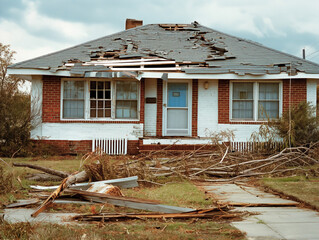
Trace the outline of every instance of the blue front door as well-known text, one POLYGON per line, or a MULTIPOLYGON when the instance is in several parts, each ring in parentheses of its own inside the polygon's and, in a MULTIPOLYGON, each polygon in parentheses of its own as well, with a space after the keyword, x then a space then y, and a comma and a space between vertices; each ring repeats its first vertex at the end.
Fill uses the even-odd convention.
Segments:
POLYGON ((166 135, 175 136, 186 136, 189 134, 188 114, 189 109, 188 108, 189 105, 188 100, 188 83, 167 83, 167 118, 166 135))

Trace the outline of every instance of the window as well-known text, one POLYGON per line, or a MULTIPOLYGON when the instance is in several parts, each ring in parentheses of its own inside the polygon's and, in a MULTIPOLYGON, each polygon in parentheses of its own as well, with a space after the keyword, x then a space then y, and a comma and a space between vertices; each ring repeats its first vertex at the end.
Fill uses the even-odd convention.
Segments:
POLYGON ((138 114, 139 86, 138 82, 130 81, 92 80, 93 81, 76 79, 76 80, 63 79, 62 84, 62 117, 64 119, 97 119, 101 120, 106 119, 138 119, 139 114, 138 114))
POLYGON ((84 82, 82 81, 64 81, 63 96, 63 118, 72 119, 80 119, 84 118, 84 82))
POLYGON ((233 82, 232 85, 231 95, 232 99, 231 116, 233 120, 265 120, 270 119, 279 118, 280 114, 280 82, 267 82, 269 83, 261 82, 233 82))
POLYGON ((90 117, 93 118, 110 118, 111 116, 111 82, 109 81, 91 81, 90 84, 90 117))
POLYGON ((116 118, 137 118, 137 83, 135 82, 120 82, 120 81, 116 83, 116 118))
POLYGON ((253 119, 253 83, 233 83, 233 105, 232 118, 235 119, 253 119))
POLYGON ((270 118, 270 119, 279 118, 279 84, 277 83, 260 83, 259 86, 259 92, 258 113, 258 119, 262 120, 270 118))

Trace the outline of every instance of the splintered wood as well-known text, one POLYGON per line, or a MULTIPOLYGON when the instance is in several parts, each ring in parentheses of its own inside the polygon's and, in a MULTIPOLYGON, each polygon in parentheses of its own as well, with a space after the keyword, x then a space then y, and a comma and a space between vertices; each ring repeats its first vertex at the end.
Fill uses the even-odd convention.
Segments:
POLYGON ((150 152, 136 161, 129 161, 124 164, 117 166, 118 173, 127 174, 136 174, 142 179, 154 180, 158 177, 173 176, 173 175, 192 180, 223 181, 229 181, 244 177, 257 177, 266 175, 279 176, 290 176, 297 173, 319 174, 316 169, 306 168, 304 166, 311 166, 319 163, 318 158, 319 144, 318 143, 305 147, 299 147, 287 148, 277 153, 270 155, 255 153, 230 152, 228 147, 220 148, 220 151, 205 151, 201 149, 177 154, 166 151, 166 149, 150 152))
POLYGON ((166 214, 160 213, 118 213, 120 214, 112 213, 105 213, 89 215, 79 215, 74 217, 73 220, 84 221, 103 221, 101 222, 110 221, 128 220, 135 219, 143 220, 148 219, 178 219, 201 218, 206 218, 218 220, 225 219, 232 219, 242 217, 246 213, 238 212, 228 212, 229 208, 226 206, 222 207, 217 207, 209 209, 197 210, 192 211, 188 212, 178 213, 164 213, 166 214))

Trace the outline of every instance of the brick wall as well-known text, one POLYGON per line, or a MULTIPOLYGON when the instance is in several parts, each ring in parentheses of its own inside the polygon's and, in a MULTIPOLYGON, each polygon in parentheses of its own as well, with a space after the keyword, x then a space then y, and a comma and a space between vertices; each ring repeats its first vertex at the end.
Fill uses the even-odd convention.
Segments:
POLYGON ((163 135, 162 132, 162 126, 163 102, 163 80, 161 79, 157 79, 157 110, 156 127, 156 135, 157 137, 161 137, 163 135))
MULTIPOLYGON (((290 100, 292 105, 296 105, 303 101, 307 101, 307 83, 306 79, 297 79, 291 80, 291 100, 289 96, 290 90, 290 79, 286 80, 283 80, 283 103, 282 101, 283 113, 289 109, 290 100)), ((230 102, 229 89, 229 80, 219 80, 218 87, 218 123, 221 124, 260 124, 260 122, 230 122, 229 109, 230 105, 229 100, 230 102)))
POLYGON ((229 92, 229 80, 219 80, 218 85, 218 122, 219 124, 223 124, 230 123, 229 118, 230 120, 229 111, 229 103, 230 99, 229 92))
POLYGON ((51 76, 44 76, 43 79, 43 96, 42 121, 45 122, 60 122, 60 112, 61 90, 61 81, 59 77, 51 76))
POLYGON ((300 102, 307 101, 307 80, 305 79, 294 79, 292 80, 291 81, 291 92, 290 89, 290 80, 283 80, 283 112, 287 111, 289 110, 290 102, 292 106, 298 105, 300 102), (290 96, 291 93, 291 98, 290 96))
MULTIPOLYGON (((56 148, 57 155, 58 154, 85 154, 92 151, 92 140, 35 140, 36 143, 41 145, 42 144, 50 145, 56 148)), ((128 154, 138 154, 139 152, 139 140, 128 140, 128 150, 127 148, 128 154)))
POLYGON ((198 135, 198 81, 197 79, 193 79, 192 84, 192 137, 197 137, 198 135))
POLYGON ((145 111, 145 79, 141 79, 140 92, 140 123, 144 123, 145 111))

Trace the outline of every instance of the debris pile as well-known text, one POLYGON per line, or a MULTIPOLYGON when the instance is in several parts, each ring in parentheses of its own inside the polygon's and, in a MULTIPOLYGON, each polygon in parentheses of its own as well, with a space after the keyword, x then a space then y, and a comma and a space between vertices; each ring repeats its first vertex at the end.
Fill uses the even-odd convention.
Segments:
POLYGON ((190 152, 186 152, 176 155, 171 154, 171 156, 167 157, 167 150, 165 158, 163 155, 166 149, 148 153, 138 160, 127 162, 119 169, 119 173, 130 175, 131 174, 136 174, 145 179, 154 180, 158 177, 169 176, 173 175, 192 180, 223 181, 229 181, 244 177, 257 177, 266 175, 277 176, 289 176, 293 175, 297 172, 314 175, 315 176, 319 175, 318 169, 308 168, 303 168, 306 166, 311 166, 319 163, 318 156, 319 143, 308 146, 286 148, 279 152, 269 156, 258 153, 229 152, 229 147, 220 148, 220 151, 201 151, 205 146, 199 149, 190 152))

